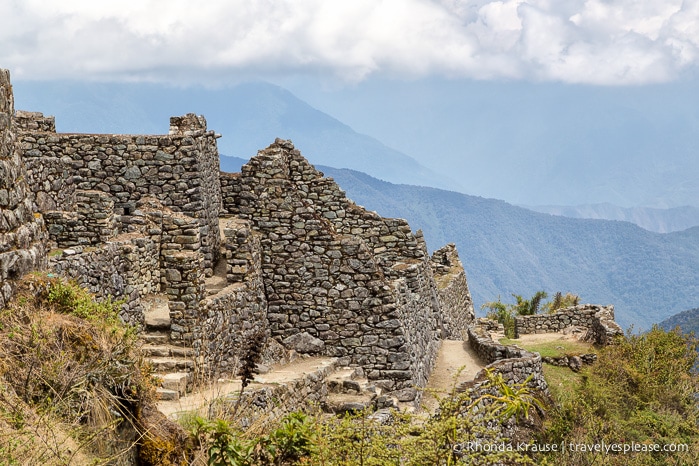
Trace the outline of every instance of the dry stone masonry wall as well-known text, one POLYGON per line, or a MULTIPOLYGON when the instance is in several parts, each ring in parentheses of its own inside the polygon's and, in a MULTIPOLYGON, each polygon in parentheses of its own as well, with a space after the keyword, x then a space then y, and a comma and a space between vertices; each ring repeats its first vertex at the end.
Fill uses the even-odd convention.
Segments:
POLYGON ((71 212, 77 210, 70 202, 76 190, 97 191, 108 194, 113 201, 115 214, 129 216, 143 196, 154 196, 165 206, 176 212, 181 212, 198 220, 202 243, 201 250, 207 275, 211 275, 214 262, 218 258, 220 241, 218 222, 221 199, 218 177, 218 155, 214 132, 206 130, 206 120, 191 114, 181 117, 172 117, 170 134, 162 136, 122 135, 60 134, 50 131, 54 127, 40 123, 46 119, 39 113, 22 113, 19 141, 28 165, 31 169, 32 186, 43 207, 71 212))
POLYGON ((462 340, 464 331, 475 318, 475 312, 467 281, 465 272, 454 244, 450 243, 432 254, 431 264, 434 278, 437 288, 443 324, 442 339, 462 340))
POLYGON ((46 234, 43 219, 37 212, 33 196, 28 183, 27 172, 20 155, 20 145, 18 144, 13 116, 14 112, 14 102, 9 72, 0 68, 0 309, 11 298, 13 291, 13 281, 33 270, 45 268, 46 262, 46 234))
POLYGON ((405 220, 383 218, 352 203, 333 181, 314 169, 288 141, 279 140, 245 164, 240 175, 222 175, 223 211, 249 220, 253 229, 261 234, 262 274, 268 301, 268 317, 271 335, 282 342, 297 334, 303 334, 318 340, 312 347, 329 355, 340 358, 340 363, 359 366, 365 370, 368 378, 387 389, 394 390, 424 385, 434 363, 443 322, 437 289, 432 274, 431 264, 421 233, 414 234, 405 220))
MULTIPOLYGON (((503 345, 494 341, 489 332, 498 326, 484 319, 480 319, 468 328, 468 344, 487 365, 486 369, 502 375, 504 380, 510 383, 522 384, 528 380, 529 387, 547 394, 548 387, 544 378, 541 356, 537 353, 533 353, 513 345, 503 345)), ((485 370, 478 373, 474 380, 461 385, 460 390, 470 390, 472 399, 476 399, 486 393, 492 393, 493 388, 489 386, 485 370)))
POLYGON ((515 336, 537 333, 554 333, 561 332, 569 327, 578 327, 587 330, 586 340, 604 345, 611 341, 615 335, 622 335, 623 331, 614 320, 614 306, 605 306, 583 304, 559 310, 552 314, 543 314, 527 316, 519 316, 515 318, 515 336))

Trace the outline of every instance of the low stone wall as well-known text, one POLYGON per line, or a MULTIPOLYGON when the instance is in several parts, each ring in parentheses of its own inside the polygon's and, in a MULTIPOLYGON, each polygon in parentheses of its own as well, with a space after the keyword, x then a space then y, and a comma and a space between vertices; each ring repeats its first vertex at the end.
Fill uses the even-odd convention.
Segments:
POLYGON ((623 329, 614 321, 614 309, 611 305, 602 308, 599 312, 596 313, 591 326, 588 331, 585 337, 585 340, 601 345, 606 345, 613 344, 615 339, 624 334, 623 329))
POLYGON ((494 341, 490 336, 490 332, 486 326, 482 326, 477 323, 468 328, 468 343, 471 349, 475 351, 479 358, 488 364, 511 358, 521 358, 535 355, 514 345, 503 345, 494 341))
MULTIPOLYGON (((524 383, 528 377, 532 376, 528 386, 548 394, 548 387, 543 375, 542 358, 538 353, 533 353, 513 345, 503 345, 494 341, 491 337, 487 326, 477 323, 468 328, 468 343, 471 347, 483 361, 488 363, 485 369, 491 369, 496 373, 500 373, 508 384, 513 383, 524 383)), ((476 398, 487 392, 485 371, 480 371, 473 381, 462 384, 461 389, 474 389, 472 398, 476 398)))
POLYGON ((143 310, 140 299, 149 294, 159 291, 160 284, 158 247, 151 239, 131 234, 124 234, 97 248, 78 246, 55 252, 49 259, 49 267, 56 273, 64 277, 75 281, 101 298, 111 297, 117 300, 123 300, 121 317, 125 322, 136 324, 143 323, 143 310))
POLYGON ((211 371, 212 375, 223 374, 234 375, 238 368, 238 360, 247 343, 247 339, 253 334, 260 332, 266 338, 269 333, 266 315, 267 302, 263 290, 261 281, 254 283, 236 283, 228 286, 215 295, 206 298, 201 302, 199 323, 194 331, 192 345, 196 354, 211 371))
MULTIPOLYGON (((457 388, 457 392, 466 392, 472 403, 476 403, 476 415, 494 401, 489 398, 481 398, 485 395, 501 396, 499 389, 491 384, 486 371, 502 375, 503 381, 509 385, 522 384, 528 381, 528 386, 535 396, 540 395, 549 396, 549 390, 543 374, 542 357, 537 353, 533 353, 513 345, 502 345, 492 340, 489 331, 498 328, 498 323, 481 317, 468 328, 468 343, 483 361, 488 363, 486 367, 478 373, 473 380, 463 383, 457 388)), ((515 423, 513 418, 505 421, 489 421, 485 423, 487 427, 495 430, 505 438, 511 438, 514 431, 515 423)))
POLYGON ((442 320, 442 339, 462 340, 469 325, 475 318, 475 312, 464 269, 460 260, 454 244, 451 243, 434 252, 431 259, 431 265, 433 272, 433 276, 437 286, 437 290, 442 320))
POLYGON ((586 339, 595 343, 606 344, 612 340, 615 335, 624 333, 614 321, 614 309, 612 305, 606 306, 583 304, 559 310, 552 314, 545 314, 526 316, 519 316, 515 318, 515 336, 536 333, 558 333, 572 326, 589 330, 586 339))
MULTIPOLYGON (((330 360, 330 363, 298 378, 290 382, 263 387, 254 387, 244 392, 240 405, 240 416, 237 416, 246 426, 260 421, 265 422, 274 422, 289 413, 300 410, 314 412, 318 410, 320 405, 328 396, 328 390, 327 377, 335 371, 336 363, 330 360)), ((237 395, 233 395, 222 400, 223 404, 230 410, 237 404, 237 395)))

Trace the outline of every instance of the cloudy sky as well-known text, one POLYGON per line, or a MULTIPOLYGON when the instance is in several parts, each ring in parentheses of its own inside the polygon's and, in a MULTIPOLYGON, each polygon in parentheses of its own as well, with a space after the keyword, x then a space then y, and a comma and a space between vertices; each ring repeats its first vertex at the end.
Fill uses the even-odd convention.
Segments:
POLYGON ((80 0, 0 0, 0 65, 11 69, 17 79, 77 78, 81 79, 140 80, 186 83, 223 83, 243 76, 272 78, 276 75, 310 75, 337 83, 356 83, 376 76, 412 78, 435 76, 453 78, 506 79, 613 85, 667 82, 696 72, 699 59, 699 1, 695 0, 359 0, 209 0, 201 3, 188 0, 130 0, 108 1, 80 0))
POLYGON ((699 44, 699 0, 209 0, 201 3, 188 0, 0 0, 0 68, 10 68, 15 85, 46 80, 143 82, 224 89, 243 81, 264 80, 283 86, 307 102, 355 129, 411 156, 437 172, 464 182, 465 192, 522 204, 575 204, 611 202, 626 206, 699 205, 699 44))

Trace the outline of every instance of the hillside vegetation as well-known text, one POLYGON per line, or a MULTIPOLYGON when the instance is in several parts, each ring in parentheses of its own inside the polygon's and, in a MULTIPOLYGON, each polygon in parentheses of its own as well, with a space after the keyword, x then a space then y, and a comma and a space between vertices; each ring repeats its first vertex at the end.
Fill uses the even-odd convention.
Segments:
POLYGON ((659 323, 659 326, 669 331, 679 326, 683 332, 688 333, 694 332, 697 335, 699 335, 699 308, 693 308, 671 316, 659 323))
POLYGON ((110 301, 98 303, 86 292, 76 286, 40 275, 30 275, 21 282, 18 296, 8 307, 0 312, 0 465, 132 465, 167 465, 184 464, 187 457, 187 435, 155 409, 155 385, 142 359, 135 330, 120 323, 116 305, 110 301))
POLYGON ((697 358, 697 340, 675 331, 668 332, 655 325, 649 332, 641 335, 630 335, 599 352, 598 361, 582 371, 580 376, 563 379, 555 371, 545 370, 545 375, 554 395, 554 402, 547 411, 548 417, 543 431, 537 441, 548 444, 566 445, 565 451, 551 452, 545 456, 552 464, 573 466, 590 464, 612 466, 676 464, 681 465, 699 464, 699 408, 696 395, 699 391, 699 379, 693 367, 697 358), (608 445, 608 452, 585 449, 595 445, 608 445))

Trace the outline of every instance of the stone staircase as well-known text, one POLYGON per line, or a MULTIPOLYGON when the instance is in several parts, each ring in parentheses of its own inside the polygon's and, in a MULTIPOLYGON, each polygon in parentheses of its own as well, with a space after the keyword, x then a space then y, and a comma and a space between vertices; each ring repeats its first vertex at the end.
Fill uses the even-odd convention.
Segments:
POLYGON ((361 369, 351 368, 344 368, 337 370, 326 378, 328 390, 326 401, 322 405, 322 409, 327 413, 337 414, 356 413, 368 408, 380 416, 382 412, 392 409, 403 411, 413 411, 413 404, 401 402, 397 397, 383 394, 383 390, 367 380, 363 375, 361 369))
POLYGON ((167 298, 163 295, 152 295, 143 299, 145 319, 145 328, 141 336, 143 342, 142 350, 146 358, 151 365, 155 374, 161 381, 161 386, 156 390, 160 400, 177 400, 192 390, 194 379, 195 363, 193 349, 172 344, 170 337, 170 322, 167 298))

